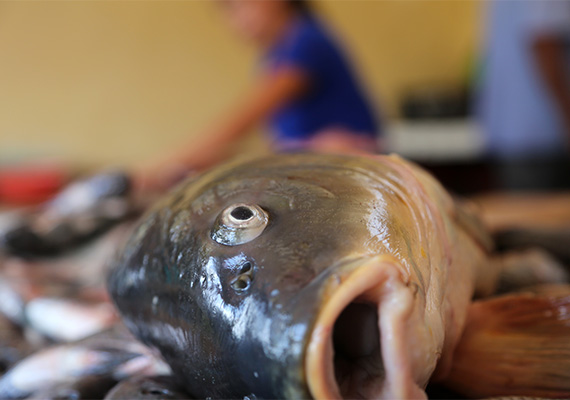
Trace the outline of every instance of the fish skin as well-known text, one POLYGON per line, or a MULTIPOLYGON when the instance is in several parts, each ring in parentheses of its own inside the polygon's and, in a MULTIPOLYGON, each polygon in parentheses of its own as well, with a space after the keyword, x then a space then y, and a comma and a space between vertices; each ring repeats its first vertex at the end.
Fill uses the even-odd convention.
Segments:
POLYGON ((21 361, 0 378, 0 398, 7 399, 15 399, 26 398, 40 392, 48 390, 55 390, 61 387, 73 386, 89 376, 94 376, 110 378, 117 367, 137 356, 127 352, 121 353, 117 350, 103 349, 92 349, 81 347, 68 347, 58 346, 39 351, 21 361))
POLYGON ((171 376, 163 376, 141 377, 137 376, 129 379, 123 380, 110 390, 104 398, 104 400, 113 400, 130 399, 134 400, 185 399, 191 399, 192 397, 180 390, 179 386, 177 386, 171 376))
POLYGON ((33 351, 33 346, 27 342, 21 329, 15 325, 12 321, 0 314, 0 374, 1 374, 15 363, 26 356, 33 351))
POLYGON ((63 256, 55 258, 30 260, 13 257, 0 258, 0 312, 18 325, 25 325, 29 322, 26 313, 26 305, 33 300, 41 297, 70 299, 76 301, 92 303, 104 302, 109 303, 109 299, 105 286, 105 279, 109 265, 108 260, 113 258, 117 250, 131 232, 134 225, 130 222, 125 222, 112 230, 102 237, 63 256))
POLYGON ((33 329, 39 333, 44 335, 57 342, 72 342, 82 339, 109 328, 116 322, 116 315, 111 305, 106 302, 81 302, 73 299, 51 298, 42 297, 31 300, 26 306, 25 311, 27 324, 33 329))
POLYGON ((117 382, 110 376, 88 376, 81 377, 74 381, 54 386, 48 385, 25 399, 27 400, 67 400, 98 399, 103 398, 106 394, 117 382))
POLYGON ((432 374, 447 374, 452 350, 462 330, 468 305, 474 292, 486 295, 494 290, 498 272, 488 262, 483 231, 473 236, 473 226, 462 226, 456 204, 429 174, 396 156, 367 158, 315 155, 285 155, 223 166, 185 183, 147 213, 122 252, 108 281, 109 291, 126 324, 137 337, 160 352, 188 391, 200 397, 234 398, 252 395, 262 398, 307 398, 320 395, 309 384, 305 361, 316 320, 337 289, 362 269, 360 265, 385 267, 381 318, 382 339, 387 382, 378 397, 425 397, 424 388, 432 374), (256 204, 269 213, 270 223, 260 237, 239 246, 223 246, 209 237, 220 212, 235 203, 256 204), (253 284, 246 293, 236 293, 230 286, 245 261, 253 264, 253 284))
POLYGON ((118 381, 137 374, 146 374, 167 373, 164 368, 152 368, 155 364, 151 353, 148 349, 133 338, 121 324, 105 331, 73 343, 64 344, 41 349, 18 362, 0 378, 0 399, 19 399, 34 396, 44 396, 57 395, 59 390, 71 394, 88 389, 93 381, 105 382, 118 381))

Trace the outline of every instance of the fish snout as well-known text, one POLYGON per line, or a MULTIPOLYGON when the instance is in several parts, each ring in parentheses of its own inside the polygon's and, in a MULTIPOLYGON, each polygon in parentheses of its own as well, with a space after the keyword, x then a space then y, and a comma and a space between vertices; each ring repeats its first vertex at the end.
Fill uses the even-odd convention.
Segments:
POLYGON ((388 393, 393 393, 390 389, 388 363, 393 361, 391 350, 387 349, 391 341, 390 337, 395 333, 387 328, 386 321, 392 319, 393 310, 404 316, 412 307, 413 297, 405 284, 397 262, 392 256, 383 255, 361 258, 342 265, 329 279, 323 293, 322 303, 310 336, 305 357, 306 380, 311 394, 316 399, 335 399, 346 398, 363 399, 382 398, 388 393))

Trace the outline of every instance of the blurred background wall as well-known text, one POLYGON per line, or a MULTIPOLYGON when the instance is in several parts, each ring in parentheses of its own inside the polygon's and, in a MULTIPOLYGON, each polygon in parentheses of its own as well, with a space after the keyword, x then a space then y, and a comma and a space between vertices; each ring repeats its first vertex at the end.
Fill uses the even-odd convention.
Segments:
MULTIPOLYGON (((59 1, 0 2, 0 161, 26 156, 52 156, 81 166, 133 165, 143 158, 155 155, 196 134, 244 91, 253 75, 256 59, 253 50, 233 36, 214 1, 59 1)), ((462 84, 469 79, 478 45, 481 4, 475 0, 457 1, 413 1, 319 0, 315 5, 332 27, 336 28, 363 74, 369 92, 388 117, 397 117, 397 105, 402 95, 411 87, 425 83, 462 84)))

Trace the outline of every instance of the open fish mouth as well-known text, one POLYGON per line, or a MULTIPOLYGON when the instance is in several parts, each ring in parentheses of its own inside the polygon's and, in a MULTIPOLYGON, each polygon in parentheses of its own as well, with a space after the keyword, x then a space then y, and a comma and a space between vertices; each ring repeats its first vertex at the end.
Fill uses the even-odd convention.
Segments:
MULTIPOLYGON (((324 303, 318 315, 309 340, 305 358, 305 367, 307 382, 312 396, 317 399, 371 399, 378 398, 391 391, 388 387, 388 379, 385 360, 391 358, 391 354, 383 354, 391 341, 386 335, 393 336, 393 330, 385 332, 386 323, 382 321, 382 315, 387 301, 393 303, 387 298, 393 298, 394 286, 401 286, 402 281, 392 262, 381 257, 356 261, 359 265, 342 278, 336 276, 337 282, 329 287, 324 297, 324 303)), ((384 320, 391 319, 391 316, 384 316, 384 320)), ((405 295, 401 300, 407 303, 405 295)), ((404 303, 398 306, 407 308, 404 303)))

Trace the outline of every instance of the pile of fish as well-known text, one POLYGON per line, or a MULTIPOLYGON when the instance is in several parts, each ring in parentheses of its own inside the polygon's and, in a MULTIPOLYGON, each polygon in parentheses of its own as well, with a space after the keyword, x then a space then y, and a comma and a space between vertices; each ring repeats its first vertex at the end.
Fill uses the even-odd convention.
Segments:
POLYGON ((38 207, 26 210, 22 212, 2 213, 0 217, 0 249, 9 253, 25 257, 59 254, 96 236, 123 219, 133 210, 130 192, 132 187, 129 176, 120 172, 108 172, 95 175, 86 179, 74 182, 68 186, 53 199, 38 207))
MULTIPOLYGON (((120 322, 117 314, 106 293, 105 278, 109 263, 120 244, 132 229, 131 223, 119 226, 98 240, 63 257, 52 259, 36 259, 32 261, 14 257, 4 257, 0 262, 0 390, 0 398, 65 399, 118 398, 109 393, 121 381, 124 388, 130 378, 137 379, 170 374, 170 369, 158 355, 136 340, 120 322)), ((154 394, 159 390, 168 393, 170 383, 149 380, 145 385, 154 387, 154 394)), ((143 398, 155 398, 150 394, 143 398)), ((133 391, 133 395, 119 398, 135 397, 133 391)))
POLYGON ((0 216, 0 398, 62 399, 127 398, 178 398, 179 394, 168 376, 171 370, 157 354, 136 340, 121 323, 107 293, 105 282, 109 263, 132 230, 133 222, 129 221, 110 229, 133 213, 127 179, 123 174, 107 173, 74 183, 51 201, 39 207, 29 210, 7 211, 0 216))
MULTIPOLYGON (((454 397, 531 396, 557 398, 570 397, 570 290, 566 268, 542 251, 505 255, 496 253, 494 242, 468 207, 452 198, 430 175, 415 165, 395 156, 366 157, 294 154, 226 164, 187 181, 150 209, 136 225, 128 221, 65 256, 30 260, 9 256, 0 259, 0 398, 68 399, 283 398, 357 398, 362 399, 427 398, 426 386, 435 382, 450 389, 454 397)), ((437 399, 441 393, 432 391, 428 395, 437 399)))

